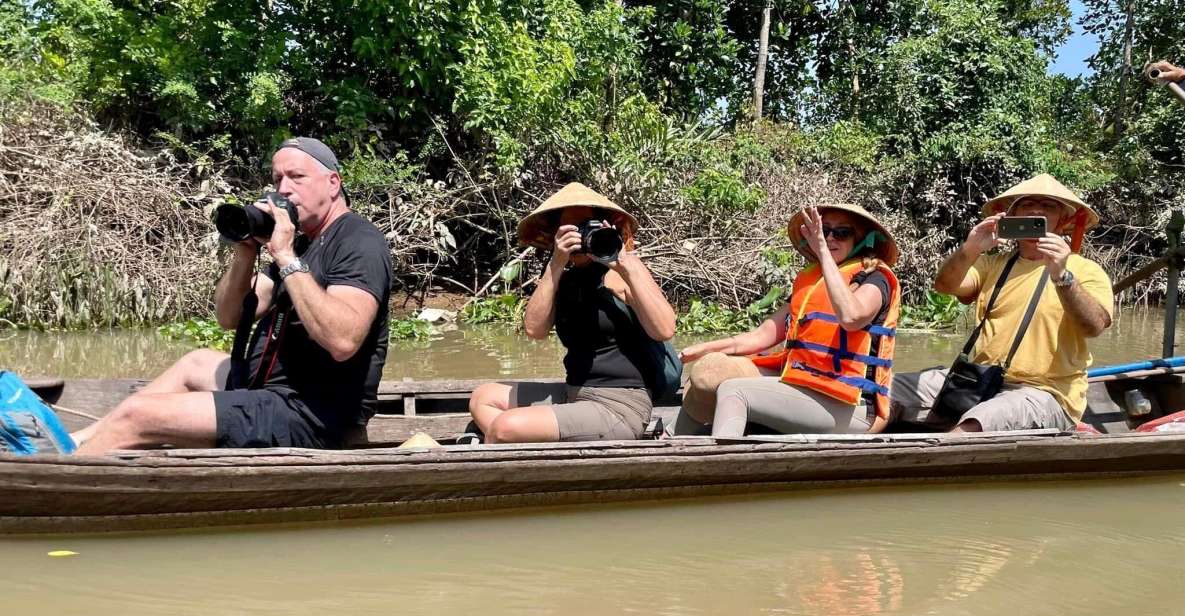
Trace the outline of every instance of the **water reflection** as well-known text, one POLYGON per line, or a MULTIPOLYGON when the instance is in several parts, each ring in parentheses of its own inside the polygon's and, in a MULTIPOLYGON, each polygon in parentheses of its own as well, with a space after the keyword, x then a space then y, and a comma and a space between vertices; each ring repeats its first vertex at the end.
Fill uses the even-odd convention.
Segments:
MULTIPOLYGON (((563 349, 554 337, 544 341, 531 341, 514 328, 496 325, 453 328, 435 333, 429 340, 392 341, 384 376, 388 379, 502 378, 520 376, 562 376, 563 349)), ((71 378, 153 377, 190 349, 187 345, 167 341, 151 330, 103 330, 91 332, 0 332, 0 367, 31 375, 55 374, 71 378)), ((1129 307, 1122 312, 1110 330, 1090 343, 1097 365, 1132 361, 1160 356, 1163 312, 1129 307)), ((903 332, 898 339, 896 368, 905 372, 949 363, 958 352, 964 340, 963 332, 903 332)), ((706 338, 680 336, 674 342, 678 348, 706 338)), ((1178 326, 1178 340, 1185 342, 1185 318, 1178 326)))

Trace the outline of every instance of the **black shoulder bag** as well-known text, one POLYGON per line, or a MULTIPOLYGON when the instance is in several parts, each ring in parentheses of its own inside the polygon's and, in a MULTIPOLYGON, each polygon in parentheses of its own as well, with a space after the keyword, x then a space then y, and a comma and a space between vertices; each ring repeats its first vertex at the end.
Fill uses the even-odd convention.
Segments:
POLYGON ((973 363, 969 359, 984 325, 1012 268, 1019 256, 1019 251, 1008 260, 997 281, 982 318, 970 336, 959 355, 951 366, 946 379, 932 406, 932 412, 944 418, 956 420, 973 407, 997 395, 1002 387, 1004 377, 1030 323, 1048 278, 1048 270, 1043 271, 1014 339, 1012 346, 1003 365, 984 365, 973 363))

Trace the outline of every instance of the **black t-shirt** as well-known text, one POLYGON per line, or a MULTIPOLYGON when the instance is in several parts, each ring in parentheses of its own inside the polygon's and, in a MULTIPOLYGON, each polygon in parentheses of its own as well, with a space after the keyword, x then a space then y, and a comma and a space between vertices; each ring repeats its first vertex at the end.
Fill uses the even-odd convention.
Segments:
POLYGON ((609 268, 596 262, 580 267, 571 267, 564 272, 559 281, 555 299, 555 327, 557 336, 567 351, 563 361, 566 372, 566 384, 573 386, 628 388, 642 388, 646 386, 642 368, 646 363, 646 349, 642 344, 650 340, 632 308, 614 299, 613 292, 602 283, 609 268))
POLYGON ((356 287, 370 293, 378 303, 377 313, 359 350, 347 360, 339 363, 323 348, 310 338, 288 296, 274 263, 265 272, 275 283, 272 306, 260 321, 252 338, 249 356, 249 380, 256 383, 260 375, 260 361, 272 336, 262 334, 273 330, 277 312, 288 308, 287 324, 269 344, 279 344, 279 352, 272 366, 263 366, 263 388, 294 394, 311 412, 310 423, 339 437, 346 429, 363 425, 372 416, 388 345, 388 309, 392 272, 389 252, 383 235, 372 223, 350 211, 330 225, 299 254, 322 289, 336 285, 356 287))

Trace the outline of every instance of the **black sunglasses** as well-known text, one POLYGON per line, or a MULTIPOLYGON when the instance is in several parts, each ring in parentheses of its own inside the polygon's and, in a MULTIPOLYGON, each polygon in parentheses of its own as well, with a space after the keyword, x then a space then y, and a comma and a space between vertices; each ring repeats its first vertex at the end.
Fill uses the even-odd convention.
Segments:
POLYGON ((856 232, 854 228, 850 227, 831 227, 824 225, 822 228, 822 232, 825 238, 829 236, 833 237, 837 240, 842 241, 852 238, 856 232))

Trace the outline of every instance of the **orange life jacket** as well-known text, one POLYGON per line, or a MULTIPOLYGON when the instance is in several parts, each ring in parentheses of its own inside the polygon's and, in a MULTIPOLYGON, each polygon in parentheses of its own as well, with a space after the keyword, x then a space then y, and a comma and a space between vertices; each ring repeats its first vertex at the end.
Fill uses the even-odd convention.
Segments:
MULTIPOLYGON (((813 264, 800 272, 794 281, 787 320, 785 348, 778 354, 751 357, 756 366, 780 369, 782 382, 808 388, 849 404, 860 404, 863 391, 874 394, 877 415, 886 420, 889 416, 889 390, 892 379, 892 361, 901 299, 899 282, 890 269, 882 265, 878 268, 886 277, 890 290, 889 307, 883 325, 869 325, 857 331, 845 331, 838 323, 818 265, 813 264), (880 336, 876 356, 870 355, 873 336, 880 336), (867 377, 869 366, 874 368, 872 380, 867 377)), ((856 258, 839 265, 840 272, 848 283, 863 270, 862 259, 856 258)))

